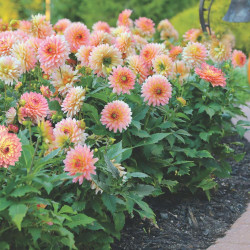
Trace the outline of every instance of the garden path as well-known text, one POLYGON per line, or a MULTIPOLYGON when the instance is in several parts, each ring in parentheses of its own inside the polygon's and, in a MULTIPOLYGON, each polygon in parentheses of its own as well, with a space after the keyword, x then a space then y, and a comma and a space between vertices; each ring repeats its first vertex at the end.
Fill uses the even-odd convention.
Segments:
MULTIPOLYGON (((210 246, 207 250, 250 250, 250 205, 249 203, 245 213, 238 219, 226 233, 226 234, 223 238, 219 238, 214 245, 210 246)), ((249 102, 247 106, 242 107, 242 109, 246 115, 247 116, 247 120, 250 121, 250 104, 249 102)), ((246 118, 239 117, 232 120, 234 124, 239 120, 246 120, 246 118)), ((245 138, 250 142, 250 131, 249 131, 245 134, 245 138)))

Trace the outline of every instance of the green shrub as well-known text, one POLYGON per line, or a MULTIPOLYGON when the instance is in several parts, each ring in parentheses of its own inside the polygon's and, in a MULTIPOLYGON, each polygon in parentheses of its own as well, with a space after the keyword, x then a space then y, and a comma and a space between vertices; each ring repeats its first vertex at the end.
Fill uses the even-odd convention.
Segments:
MULTIPOLYGON (((250 52, 250 33, 245 31, 250 30, 250 23, 232 23, 226 22, 222 20, 228 9, 231 0, 215 0, 212 6, 210 15, 211 25, 212 30, 218 33, 224 33, 230 31, 235 35, 236 39, 236 47, 246 52, 250 52)), ((179 32, 181 36, 188 30, 192 28, 200 28, 199 17, 199 4, 178 14, 170 20, 172 23, 179 32)))

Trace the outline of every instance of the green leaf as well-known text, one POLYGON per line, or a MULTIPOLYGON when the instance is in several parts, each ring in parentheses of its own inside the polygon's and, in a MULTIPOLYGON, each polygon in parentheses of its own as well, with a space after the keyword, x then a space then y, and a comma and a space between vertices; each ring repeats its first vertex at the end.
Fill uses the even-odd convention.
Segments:
POLYGON ((28 193, 35 193, 40 194, 40 191, 35 188, 31 186, 22 186, 20 187, 16 187, 18 188, 14 190, 10 195, 10 196, 15 197, 21 197, 28 193))
POLYGON ((96 124, 100 124, 100 121, 97 109, 93 106, 89 104, 85 103, 84 103, 82 107, 82 111, 84 112, 84 115, 88 115, 91 118, 93 118, 96 124))
POLYGON ((116 231, 121 231, 123 229, 125 222, 125 217, 124 213, 120 212, 118 213, 114 213, 113 216, 115 227, 116 231))
POLYGON ((208 115, 209 115, 210 119, 212 118, 212 117, 215 113, 214 109, 207 107, 206 106, 205 110, 208 115))
POLYGON ((9 201, 5 198, 0 198, 0 211, 2 211, 8 207, 14 202, 10 201, 9 201))
POLYGON ((114 178, 118 179, 120 177, 118 169, 117 169, 109 159, 106 154, 105 156, 104 154, 104 159, 107 167, 107 171, 109 171, 112 175, 114 178))
POLYGON ((19 231, 21 231, 21 225, 22 221, 25 216, 27 212, 28 208, 26 205, 22 204, 14 204, 10 206, 9 210, 9 214, 12 220, 16 225, 19 231))
POLYGON ((51 160, 53 160, 53 158, 57 156, 61 150, 60 148, 58 149, 57 149, 53 151, 44 157, 40 159, 36 162, 35 167, 40 167, 50 163, 51 160))
POLYGON ((198 151, 196 155, 198 156, 196 157, 203 158, 213 158, 213 156, 206 150, 201 150, 203 151, 198 151))
POLYGON ((41 236, 42 229, 38 228, 28 228, 28 231, 31 235, 34 243, 37 243, 37 240, 42 237, 41 236))
POLYGON ((34 153, 34 149, 33 146, 29 145, 22 145, 22 154, 20 160, 20 161, 24 166, 25 167, 28 169, 30 168, 32 162, 32 158, 34 153))
POLYGON ((236 162, 240 162, 244 157, 246 153, 245 152, 243 153, 233 155, 233 157, 236 162))
POLYGON ((143 198, 144 197, 149 195, 152 194, 155 189, 154 187, 150 185, 139 184, 137 185, 136 185, 134 189, 131 191, 134 193, 138 196, 143 198))
POLYGON ((136 178, 145 178, 150 177, 146 174, 141 172, 133 172, 131 173, 127 173, 127 175, 126 175, 128 179, 133 177, 136 178))
POLYGON ((0 241, 0 249, 3 250, 9 250, 10 248, 9 244, 8 243, 4 241, 0 241))
POLYGON ((102 196, 102 200, 107 209, 113 214, 116 210, 116 197, 112 195, 105 193, 103 193, 102 196))
POLYGON ((181 129, 180 129, 175 132, 175 133, 187 136, 191 136, 192 135, 185 130, 181 129))
POLYGON ((146 145, 154 144, 169 136, 171 134, 169 133, 154 133, 156 134, 152 134, 151 137, 141 142, 134 147, 138 147, 146 145))
POLYGON ((203 191, 209 190, 217 186, 217 183, 215 182, 211 179, 206 179, 202 180, 200 184, 197 186, 203 189, 203 191))
POLYGON ((130 131, 132 134, 141 138, 146 138, 151 136, 148 134, 149 133, 143 130, 132 130, 134 129, 130 130, 130 131))
POLYGON ((106 104, 108 101, 108 97, 106 93, 106 91, 102 91, 102 92, 91 94, 90 95, 91 97, 104 101, 106 104))
POLYGON ((96 220, 84 214, 76 214, 78 215, 71 216, 72 221, 64 223, 64 225, 65 225, 72 229, 73 228, 77 227, 78 226, 85 226, 94 222, 96 220))
POLYGON ((59 213, 62 214, 66 213, 67 214, 75 214, 78 212, 76 212, 72 209, 73 208, 67 205, 65 205, 60 209, 59 213))
POLYGON ((174 187, 178 184, 178 181, 168 180, 163 180, 161 184, 161 185, 166 186, 167 186, 170 191, 173 192, 174 191, 174 187))
POLYGON ((61 107, 58 101, 56 100, 52 100, 54 101, 51 101, 47 104, 49 104, 49 108, 50 110, 54 110, 60 112, 61 112, 61 107))

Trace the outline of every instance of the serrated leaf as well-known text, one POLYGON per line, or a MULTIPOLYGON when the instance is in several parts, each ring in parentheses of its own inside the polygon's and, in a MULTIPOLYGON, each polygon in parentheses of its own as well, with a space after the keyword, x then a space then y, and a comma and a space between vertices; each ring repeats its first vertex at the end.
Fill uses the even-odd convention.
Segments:
POLYGON ((96 124, 100 124, 100 121, 97 109, 93 106, 89 104, 85 103, 84 103, 82 107, 82 111, 91 118, 93 118, 96 124))
POLYGON ((76 212, 72 209, 73 208, 67 205, 65 205, 60 209, 59 213, 62 214, 66 213, 67 214, 76 214, 76 212))
POLYGON ((201 150, 203 151, 198 151, 196 155, 198 156, 196 157, 203 158, 213 158, 213 156, 206 150, 201 150))
POLYGON ((72 221, 64 223, 65 226, 67 226, 72 229, 73 228, 77 227, 78 226, 85 226, 89 224, 90 224, 96 220, 84 214, 76 214, 78 215, 71 216, 72 221))
POLYGON ((49 104, 49 108, 50 110, 54 110, 60 112, 61 112, 61 107, 58 101, 56 100, 52 100, 54 101, 51 101, 47 104, 49 104))
POLYGON ((114 178, 118 179, 120 177, 118 169, 117 169, 109 159, 106 154, 105 156, 104 154, 104 159, 107 167, 107 171, 109 171, 112 175, 114 178))
POLYGON ((28 231, 31 235, 34 243, 36 243, 39 238, 41 238, 41 235, 42 229, 38 228, 28 228, 28 231))
POLYGON ((126 177, 127 175, 127 178, 133 178, 131 177, 138 178, 145 178, 150 177, 146 174, 141 172, 134 172, 130 173, 127 173, 126 177))
POLYGON ((154 144, 169 136, 171 134, 169 133, 157 133, 153 134, 150 136, 151 137, 141 142, 134 147, 137 147, 147 145, 154 144))
POLYGON ((131 191, 134 193, 138 196, 140 197, 144 197, 149 195, 152 194, 155 189, 154 187, 150 185, 139 184, 137 185, 136 185, 134 189, 131 191))
POLYGON ((22 204, 14 204, 10 206, 9 210, 9 214, 12 220, 16 225, 19 231, 21 231, 21 225, 22 221, 25 216, 27 212, 28 208, 26 205, 22 204))
POLYGON ((125 217, 124 213, 120 212, 118 213, 114 213, 113 216, 115 227, 116 231, 121 231, 123 229, 125 222, 125 217))
POLYGON ((217 186, 217 183, 215 182, 211 179, 206 179, 202 180, 200 184, 197 186, 203 189, 203 191, 205 191, 213 188, 217 186))
POLYGON ((113 214, 116 210, 116 197, 112 195, 105 193, 103 193, 102 196, 102 200, 107 209, 113 214))
POLYGON ((10 196, 15 197, 21 197, 28 193, 36 193, 40 194, 40 191, 35 188, 31 186, 23 186, 19 187, 16 187, 18 188, 14 190, 10 195, 10 196))
POLYGON ((2 211, 11 205, 13 202, 8 200, 5 198, 0 198, 0 211, 2 211))
POLYGON ((149 133, 144 130, 131 130, 130 132, 134 135, 139 137, 142 138, 146 138, 151 136, 148 134, 149 133))

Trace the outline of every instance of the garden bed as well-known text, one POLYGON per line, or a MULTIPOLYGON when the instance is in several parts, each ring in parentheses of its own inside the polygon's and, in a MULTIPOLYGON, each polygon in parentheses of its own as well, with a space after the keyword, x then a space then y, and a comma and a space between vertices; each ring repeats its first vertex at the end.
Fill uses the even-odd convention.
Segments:
MULTIPOLYGON (((216 239, 222 237, 229 228, 244 211, 249 201, 249 190, 250 186, 249 182, 250 170, 250 143, 243 139, 241 141, 245 147, 237 146, 233 146, 237 153, 247 152, 244 158, 241 162, 229 161, 232 165, 232 177, 228 179, 217 179, 216 181, 219 185, 219 189, 214 192, 211 196, 211 201, 209 202, 203 193, 196 196, 193 196, 186 192, 177 195, 168 193, 156 198, 152 198, 148 200, 150 206, 156 214, 156 218, 158 227, 154 226, 149 220, 142 221, 138 216, 132 219, 127 219, 125 227, 121 235, 121 241, 114 244, 112 250, 119 249, 205 249, 214 243, 216 239)), ((226 141, 239 141, 239 138, 231 137, 226 141)))

